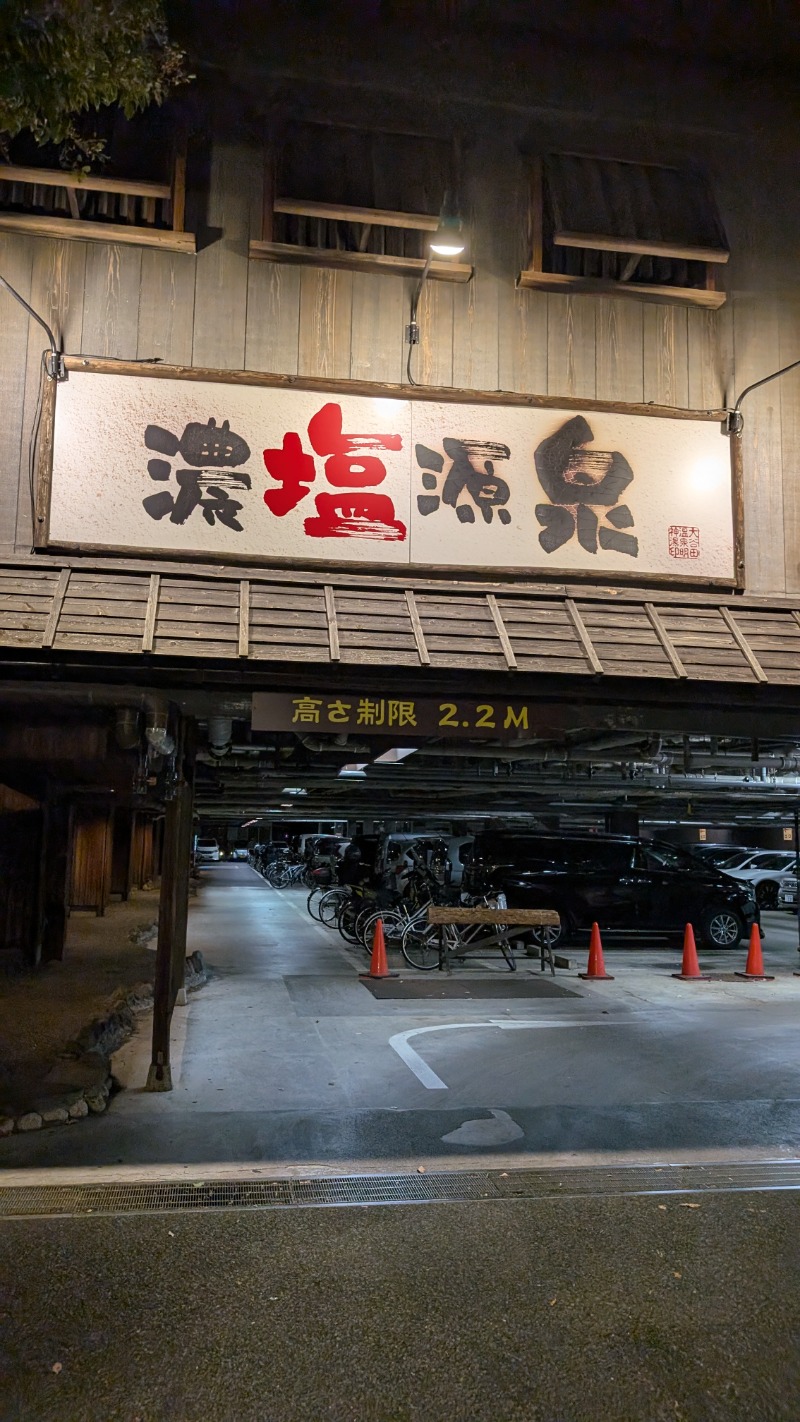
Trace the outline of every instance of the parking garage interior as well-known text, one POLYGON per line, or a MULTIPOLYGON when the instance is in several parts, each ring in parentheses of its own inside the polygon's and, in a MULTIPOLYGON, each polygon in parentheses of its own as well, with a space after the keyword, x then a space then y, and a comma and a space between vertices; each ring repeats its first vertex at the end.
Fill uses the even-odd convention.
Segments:
MULTIPOLYGON (((633 923, 602 932, 608 982, 583 981, 589 932, 575 931, 558 949, 555 974, 546 971, 524 936, 514 940, 514 977, 500 951, 472 954, 446 972, 416 973, 389 940, 389 984, 367 982, 371 943, 354 943, 307 913, 308 885, 300 879, 276 889, 255 865, 277 851, 295 863, 301 836, 431 836, 468 845, 473 835, 540 836, 551 842, 660 841, 694 852, 728 846, 775 855, 783 884, 795 868, 800 749, 790 711, 758 689, 711 690, 705 709, 683 688, 670 707, 594 683, 578 701, 551 687, 549 697, 485 690, 486 679, 465 698, 450 679, 435 708, 458 706, 458 736, 364 726, 348 733, 290 722, 301 703, 388 706, 393 679, 336 674, 270 681, 268 690, 202 688, 60 685, 61 727, 94 725, 108 753, 93 763, 51 762, 50 775, 82 775, 84 792, 131 793, 141 813, 149 807, 163 845, 177 751, 146 731, 157 707, 169 707, 169 736, 179 722, 193 726, 193 808, 185 829, 189 850, 202 838, 218 842, 220 859, 196 862, 185 949, 203 953, 210 983, 171 1012, 172 1092, 145 1091, 151 1060, 150 1023, 142 1024, 120 1067, 121 1090, 108 1117, 58 1143, 55 1132, 0 1142, 6 1165, 207 1161, 362 1163, 468 1158, 475 1150, 552 1160, 618 1153, 785 1150, 793 1139, 795 1084, 789 1059, 776 1065, 771 1089, 784 1105, 754 1126, 751 1082, 766 1033, 778 1062, 794 1009, 798 938, 796 906, 762 901, 760 913, 765 973, 782 985, 777 1007, 774 984, 735 977, 746 967, 747 933, 731 948, 699 942, 704 977, 701 999, 672 977, 681 967, 681 935, 633 923), (469 737, 476 705, 520 708, 528 706, 528 730, 469 737), (613 1049, 595 1028, 617 1025, 613 1049)), ((41 690, 18 685, 16 694, 30 726, 52 724, 41 690)), ((5 758, 4 778, 35 791, 29 768, 5 758)), ((401 693, 424 724, 425 697, 407 677, 401 693)), ((451 884, 450 899, 470 901, 451 884)))

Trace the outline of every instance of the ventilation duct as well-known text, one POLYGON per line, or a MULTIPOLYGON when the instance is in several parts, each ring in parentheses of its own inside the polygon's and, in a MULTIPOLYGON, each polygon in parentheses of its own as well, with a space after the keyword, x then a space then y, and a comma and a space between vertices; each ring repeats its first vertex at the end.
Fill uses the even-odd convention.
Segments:
POLYGON ((134 707, 121 707, 116 710, 115 721, 115 737, 118 747, 125 752, 136 749, 139 744, 140 734, 140 712, 134 707))
POLYGON ((228 755, 232 747, 233 731, 233 723, 232 718, 219 716, 208 717, 207 732, 210 754, 215 758, 220 759, 228 755))
POLYGON ((166 704, 160 705, 155 702, 148 702, 146 706, 146 714, 145 735, 148 745, 155 754, 165 756, 171 755, 175 749, 175 741, 168 728, 169 720, 169 709, 166 704))

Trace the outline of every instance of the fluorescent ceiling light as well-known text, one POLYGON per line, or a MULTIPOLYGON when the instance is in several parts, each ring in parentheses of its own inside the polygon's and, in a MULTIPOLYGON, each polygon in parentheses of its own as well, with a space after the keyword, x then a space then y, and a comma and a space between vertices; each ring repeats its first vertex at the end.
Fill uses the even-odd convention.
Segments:
POLYGON ((340 769, 338 778, 366 778, 366 774, 365 767, 367 763, 353 763, 345 765, 340 769))
POLYGON ((297 796, 307 795, 307 790, 300 787, 284 787, 281 793, 297 796))
POLYGON ((418 747, 397 747, 386 751, 381 755, 375 758, 374 764, 396 764, 415 752, 418 747))

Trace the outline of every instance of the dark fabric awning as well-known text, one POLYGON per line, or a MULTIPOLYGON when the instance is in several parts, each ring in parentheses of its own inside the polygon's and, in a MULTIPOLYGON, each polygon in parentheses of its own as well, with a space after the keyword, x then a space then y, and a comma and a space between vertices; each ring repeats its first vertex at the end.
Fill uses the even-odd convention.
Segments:
POLYGON ((800 686, 800 601, 756 599, 729 594, 670 592, 652 589, 498 584, 367 574, 187 566, 53 557, 17 557, 0 563, 0 648, 50 650, 52 654, 109 654, 136 662, 182 657, 204 662, 223 660, 252 668, 260 663, 294 663, 535 673, 800 686))

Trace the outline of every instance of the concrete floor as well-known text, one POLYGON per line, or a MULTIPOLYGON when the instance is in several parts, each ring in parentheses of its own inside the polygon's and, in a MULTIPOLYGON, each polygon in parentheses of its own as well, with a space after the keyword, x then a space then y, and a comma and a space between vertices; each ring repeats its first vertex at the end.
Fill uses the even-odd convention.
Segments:
MULTIPOLYGON (((799 1191, 770 1189, 769 1169, 755 1170, 760 1192, 622 1197, 602 1163, 782 1158, 800 1156, 800 996, 794 923, 771 916, 765 946, 775 983, 677 983, 677 950, 605 947, 615 982, 590 985, 561 974, 576 996, 554 1000, 378 1001, 357 981, 358 956, 306 917, 302 894, 272 891, 244 865, 214 867, 190 919, 191 947, 201 949, 216 975, 175 1017, 176 1091, 150 1097, 135 1087, 149 1060, 146 1036, 125 1051, 131 1085, 105 1115, 66 1128, 0 1140, 0 1184, 323 1173, 589 1162, 593 1194, 570 1198, 310 1209, 222 1209, 2 1220, 0 1233, 0 1422, 322 1422, 795 1422, 800 1408, 799 1191)), ((742 952, 713 959, 715 970, 742 966, 742 952)), ((501 971, 458 970, 476 983, 501 971)))
MULTIPOLYGON (((396 1168, 406 1162, 463 1163, 471 1158, 602 1159, 611 1154, 675 1160, 724 1153, 782 1156, 800 1153, 800 1054, 796 1026, 800 997, 794 921, 770 914, 765 943, 767 966, 779 975, 776 983, 680 983, 671 978, 680 951, 661 945, 639 950, 605 945, 614 983, 586 984, 569 974, 558 978, 577 995, 557 1000, 377 1001, 356 978, 363 956, 347 950, 340 937, 308 919, 303 891, 274 891, 246 865, 208 866, 203 890, 190 915, 190 947, 201 949, 215 976, 178 1019, 176 1089, 170 1095, 147 1095, 135 1086, 145 1078, 148 1049, 146 1034, 127 1056, 134 1087, 118 1095, 106 1117, 68 1128, 0 1140, 0 1168, 227 1163, 280 1166, 309 1162, 333 1168, 396 1168)), ((716 972, 743 966, 744 947, 735 954, 703 955, 716 972)), ((487 972, 473 966, 458 972, 477 981, 487 972)), ((499 960, 490 976, 510 979, 499 960)), ((523 959, 518 977, 538 970, 523 959)))
POLYGON ((796 1422, 800 1408, 798 1193, 699 1195, 692 1210, 672 1198, 603 1198, 277 1211, 223 1211, 6 1221, 0 1230, 0 1417, 3 1422, 346 1422, 796 1422))

